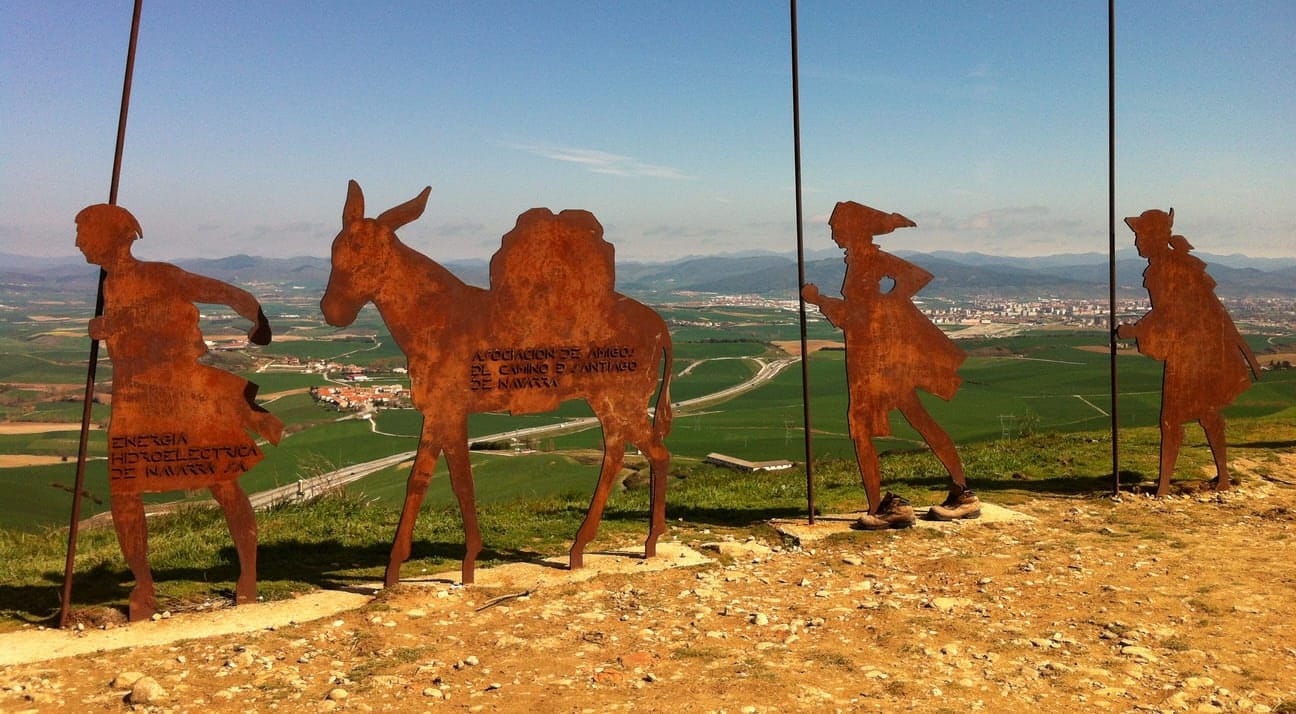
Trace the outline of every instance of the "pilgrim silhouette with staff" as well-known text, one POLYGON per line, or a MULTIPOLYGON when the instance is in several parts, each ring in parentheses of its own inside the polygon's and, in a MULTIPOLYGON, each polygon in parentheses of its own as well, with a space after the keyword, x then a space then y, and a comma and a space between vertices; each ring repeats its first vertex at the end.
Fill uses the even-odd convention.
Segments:
POLYGON ((135 216, 115 205, 101 204, 84 208, 77 216, 77 245, 88 261, 105 269, 103 315, 90 321, 90 337, 105 341, 112 361, 112 413, 108 432, 111 509, 119 543, 136 582, 130 596, 130 620, 149 619, 157 608, 150 566, 142 493, 208 488, 225 513, 239 558, 240 572, 236 588, 236 604, 256 601, 256 523, 249 500, 236 479, 264 457, 251 430, 277 445, 283 433, 283 422, 254 402, 257 386, 236 375, 198 361, 207 352, 194 303, 226 304, 252 323, 248 341, 267 345, 272 332, 257 300, 247 291, 166 263, 141 261, 132 256, 132 243, 143 235, 135 216))

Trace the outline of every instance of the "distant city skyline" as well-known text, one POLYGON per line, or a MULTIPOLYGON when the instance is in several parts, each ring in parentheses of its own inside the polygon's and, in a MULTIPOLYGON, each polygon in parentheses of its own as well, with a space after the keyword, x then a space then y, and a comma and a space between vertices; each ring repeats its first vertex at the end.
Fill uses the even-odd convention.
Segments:
MULTIPOLYGON (((406 243, 442 260, 488 257, 521 212, 534 206, 593 210, 623 260, 656 260, 751 250, 790 251, 795 242, 788 7, 786 3, 398 3, 370 6, 336 2, 233 5, 181 2, 144 4, 120 199, 145 228, 136 253, 145 258, 324 255, 337 231, 348 178, 364 185, 370 216, 433 186, 426 215, 400 232, 406 243)), ((950 250, 1021 256, 1107 251, 1107 2, 988 2, 925 5, 802 1, 799 12, 803 170, 807 249, 832 248, 825 221, 835 201, 854 200, 911 217, 919 226, 878 239, 890 250, 950 250)), ((1204 253, 1296 256, 1296 52, 1296 3, 1117 2, 1117 210, 1120 217, 1175 206, 1176 228, 1204 253)), ((0 29, 0 252, 42 256, 74 255, 72 218, 81 207, 106 200, 132 3, 5 3, 0 29)), ((1132 233, 1118 224, 1118 247, 1132 246, 1132 233)))

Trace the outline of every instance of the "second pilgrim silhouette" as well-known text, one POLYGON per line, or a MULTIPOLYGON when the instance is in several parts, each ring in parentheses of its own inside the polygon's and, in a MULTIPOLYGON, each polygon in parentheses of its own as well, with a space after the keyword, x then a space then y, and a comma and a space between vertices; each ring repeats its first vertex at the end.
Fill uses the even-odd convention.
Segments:
POLYGON ((910 502, 889 492, 882 498, 880 465, 873 437, 890 435, 889 411, 897 409, 930 446, 952 478, 947 500, 929 509, 928 518, 947 520, 980 516, 980 502, 967 486, 963 467, 953 441, 921 403, 917 392, 919 388, 949 401, 962 383, 957 371, 965 357, 962 351, 913 304, 912 297, 933 278, 930 272, 880 249, 872 239, 902 227, 915 227, 916 223, 897 213, 888 213, 851 201, 838 203, 829 221, 834 241, 845 250, 846 270, 841 299, 822 295, 815 284, 807 283, 801 291, 805 300, 818 306, 826 318, 845 333, 849 402, 848 423, 870 509, 853 526, 868 530, 909 527, 916 519, 910 502))

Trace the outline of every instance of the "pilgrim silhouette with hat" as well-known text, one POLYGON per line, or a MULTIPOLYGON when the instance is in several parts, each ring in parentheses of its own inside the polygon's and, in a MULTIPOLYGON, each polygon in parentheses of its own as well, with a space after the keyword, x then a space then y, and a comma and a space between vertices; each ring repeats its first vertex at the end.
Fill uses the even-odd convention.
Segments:
POLYGON ((1174 213, 1154 209, 1124 220, 1135 234, 1135 248, 1149 263, 1143 274, 1143 284, 1149 295, 1151 310, 1135 323, 1118 326, 1117 337, 1136 340, 1139 353, 1164 362, 1160 421, 1161 445, 1157 497, 1166 495, 1184 435, 1184 424, 1196 420, 1203 428, 1216 465, 1215 490, 1225 490, 1231 485, 1226 460, 1225 419, 1220 411, 1251 385, 1249 372, 1259 378, 1260 365, 1214 292, 1216 284, 1206 271, 1206 263, 1190 253, 1192 246, 1182 235, 1172 235, 1174 213))
POLYGON ((153 580, 148 564, 147 529, 141 494, 207 487, 224 511, 241 565, 236 590, 236 604, 256 600, 256 523, 248 498, 236 479, 264 457, 249 429, 276 445, 284 432, 282 422, 253 401, 258 387, 235 374, 198 362, 207 351, 194 303, 225 304, 253 323, 248 339, 255 344, 268 344, 272 332, 257 300, 245 290, 165 263, 140 261, 130 253, 133 241, 143 236, 138 221, 128 211, 115 205, 101 204, 84 208, 77 216, 77 245, 88 261, 105 269, 103 315, 90 320, 90 337, 105 341, 112 361, 112 412, 109 427, 109 481, 113 521, 122 551, 137 582, 130 596, 130 620, 148 619, 156 609, 153 580))
POLYGON ((923 406, 916 391, 921 389, 949 401, 962 383, 957 371, 964 359, 963 352, 912 303, 912 297, 934 277, 928 271, 880 249, 872 238, 917 224, 897 213, 886 213, 855 202, 838 202, 829 222, 834 241, 845 250, 846 271, 840 299, 821 295, 816 285, 807 283, 801 291, 805 300, 818 306, 830 323, 844 331, 849 395, 848 423, 870 509, 853 527, 864 529, 904 528, 914 524, 914 510, 906 500, 888 492, 882 498, 880 464, 872 438, 891 434, 889 412, 897 408, 913 428, 922 436, 949 473, 952 481, 946 501, 929 509, 927 517, 942 520, 979 517, 981 503, 966 484, 963 467, 953 441, 923 406))

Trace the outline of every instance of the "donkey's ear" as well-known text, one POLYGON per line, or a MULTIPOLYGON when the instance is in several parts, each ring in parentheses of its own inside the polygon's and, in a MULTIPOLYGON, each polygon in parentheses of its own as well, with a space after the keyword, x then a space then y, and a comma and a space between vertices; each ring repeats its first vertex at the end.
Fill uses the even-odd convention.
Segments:
POLYGON ((342 223, 344 227, 349 225, 364 218, 364 198, 362 190, 358 183, 354 180, 349 180, 348 192, 342 215, 342 223))
POLYGON ((393 231, 419 218, 424 211, 431 189, 428 185, 417 197, 384 212, 375 219, 377 223, 393 231))

